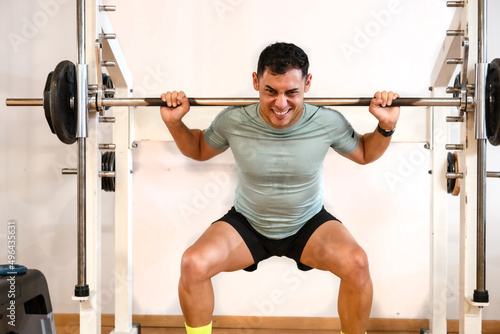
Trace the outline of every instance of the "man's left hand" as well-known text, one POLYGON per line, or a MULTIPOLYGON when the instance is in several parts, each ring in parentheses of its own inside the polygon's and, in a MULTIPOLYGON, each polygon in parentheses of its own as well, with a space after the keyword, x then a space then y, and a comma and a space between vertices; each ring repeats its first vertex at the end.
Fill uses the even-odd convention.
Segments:
POLYGON ((396 126, 400 113, 400 107, 390 107, 393 101, 399 97, 398 93, 383 91, 381 92, 379 91, 374 94, 374 97, 371 101, 369 108, 370 113, 374 115, 378 119, 380 127, 385 130, 393 130, 396 126))

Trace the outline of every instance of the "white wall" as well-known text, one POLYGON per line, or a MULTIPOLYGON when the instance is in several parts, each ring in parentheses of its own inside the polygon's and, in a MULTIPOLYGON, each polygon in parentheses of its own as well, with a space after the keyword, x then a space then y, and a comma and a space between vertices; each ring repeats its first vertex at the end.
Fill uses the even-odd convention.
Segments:
MULTIPOLYGON (((427 96, 431 72, 454 10, 446 7, 444 0, 322 1, 260 1, 228 0, 206 1, 130 1, 116 3, 117 11, 109 15, 134 77, 134 91, 137 96, 157 96, 165 90, 183 89, 191 96, 256 96, 250 83, 260 49, 275 41, 290 41, 302 46, 309 55, 313 80, 309 96, 367 96, 380 89, 393 89, 406 96, 427 96)), ((383 158, 370 166, 357 166, 331 152, 327 156, 325 166, 325 205, 347 225, 369 255, 375 290, 372 317, 425 318, 429 316, 429 213, 430 202, 429 153, 422 144, 393 144, 383 158)), ((172 142, 141 142, 134 152, 134 314, 180 314, 177 293, 180 255, 211 222, 221 216, 232 204, 235 183, 233 158, 230 151, 206 163, 193 162, 181 156, 172 142)), ((78 304, 71 299, 76 279, 76 177, 60 175, 60 167, 76 167, 76 146, 63 145, 49 131, 41 108, 8 108, 2 105, 0 127, 0 227, 0 237, 4 246, 8 218, 18 221, 18 262, 43 271, 48 279, 54 311, 58 313, 78 313, 78 304)), ((75 6, 70 0, 0 2, 2 39, 0 100, 10 97, 41 97, 46 76, 61 59, 76 59, 75 6)), ((217 299, 215 313, 221 315, 248 315, 336 317, 338 279, 329 274, 317 271, 299 272, 291 260, 274 258, 260 264, 258 272, 222 274, 214 279, 217 299)), ((498 181, 491 179, 488 183, 488 284, 492 305, 484 310, 485 319, 498 319, 500 308, 500 269, 495 266, 500 257, 497 199, 500 191, 498 181)), ((103 313, 113 313, 113 194, 105 193, 103 197, 103 313)), ((449 269, 449 318, 458 318, 458 200, 450 198, 449 269)), ((498 148, 489 147, 489 170, 499 170, 498 148)), ((500 53, 494 39, 490 38, 489 59, 500 53)), ((500 13, 498 2, 490 1, 490 12, 500 13)), ((490 37, 500 30, 497 22, 491 22, 490 37)), ((364 123, 376 125, 367 111, 364 123)), ((109 137, 113 128, 108 126, 101 130, 109 137)), ((0 252, 0 263, 7 260, 0 252)))

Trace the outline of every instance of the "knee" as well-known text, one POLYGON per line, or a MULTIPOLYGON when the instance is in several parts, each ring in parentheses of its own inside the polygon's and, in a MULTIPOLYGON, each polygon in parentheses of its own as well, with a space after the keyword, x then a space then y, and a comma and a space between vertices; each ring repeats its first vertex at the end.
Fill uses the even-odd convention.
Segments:
POLYGON ((198 282, 207 279, 211 278, 209 274, 210 272, 210 264, 206 256, 203 255, 203 253, 189 248, 184 253, 181 260, 181 280, 186 284, 190 284, 198 282))
POLYGON ((366 284, 370 279, 368 258, 366 253, 361 247, 357 246, 351 249, 347 252, 343 262, 343 267, 341 271, 341 279, 344 279, 348 281, 362 285, 366 284))

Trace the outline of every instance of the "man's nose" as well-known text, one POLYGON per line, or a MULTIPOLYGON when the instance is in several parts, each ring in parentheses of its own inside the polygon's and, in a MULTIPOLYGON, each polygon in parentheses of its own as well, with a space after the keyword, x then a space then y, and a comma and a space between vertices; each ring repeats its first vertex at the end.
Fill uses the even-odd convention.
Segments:
POLYGON ((275 103, 276 107, 280 108, 281 109, 285 109, 287 106, 287 100, 285 95, 278 95, 275 103))

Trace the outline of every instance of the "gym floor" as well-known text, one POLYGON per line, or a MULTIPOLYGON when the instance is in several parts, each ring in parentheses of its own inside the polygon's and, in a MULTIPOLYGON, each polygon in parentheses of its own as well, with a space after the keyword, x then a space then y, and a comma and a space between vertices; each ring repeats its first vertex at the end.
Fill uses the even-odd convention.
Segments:
MULTIPOLYGON (((331 334, 335 331, 327 330, 301 330, 279 329, 218 329, 217 328, 213 329, 213 334, 331 334)), ((186 332, 184 328, 166 328, 162 327, 152 328, 150 327, 146 328, 142 327, 141 330, 141 334, 185 334, 186 332)), ((79 334, 79 327, 56 326, 56 332, 59 334, 79 334)), ((385 331, 370 331, 369 334, 415 334, 420 332, 418 331, 393 331, 387 330, 385 331)), ((114 329, 111 327, 102 327, 102 334, 109 334, 114 329)), ((489 332, 486 333, 500 334, 500 331, 495 331, 489 332)), ((448 331, 448 334, 458 334, 458 332, 452 331, 448 331)))
MULTIPOLYGON (((239 319, 234 317, 214 317, 215 325, 213 329, 213 334, 325 334, 340 333, 340 321, 336 318, 320 318, 272 317, 266 319, 265 323, 261 323, 261 328, 248 329, 238 328, 239 319)), ((184 321, 182 316, 167 316, 135 315, 132 322, 142 324, 141 334, 185 334, 184 321)), ((419 334, 421 328, 429 327, 429 320, 423 319, 370 319, 369 334, 404 334, 408 333, 419 334)), ((55 314, 56 333, 80 334, 78 314, 55 314)), ((482 321, 482 333, 489 334, 500 334, 500 321, 482 321)), ((114 316, 110 314, 102 315, 101 334, 110 334, 114 327, 114 316)), ((459 320, 447 320, 447 334, 454 334, 459 332, 459 320)))
MULTIPOLYGON (((238 329, 213 329, 213 334, 332 334, 332 331, 324 330, 297 330, 281 329, 283 330, 275 329, 250 329, 246 330, 238 329)), ((186 332, 184 328, 141 328, 141 334, 185 334, 186 332)), ((66 334, 79 334, 78 327, 69 328, 65 327, 56 327, 56 332, 59 334, 63 333, 66 334)), ((370 332, 370 334, 412 334, 419 333, 418 331, 410 332, 382 331, 378 332, 370 332)), ((113 328, 109 327, 102 327, 102 334, 110 334, 113 328)), ((454 334, 458 332, 448 332, 448 334, 454 334)))

